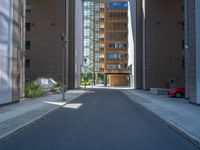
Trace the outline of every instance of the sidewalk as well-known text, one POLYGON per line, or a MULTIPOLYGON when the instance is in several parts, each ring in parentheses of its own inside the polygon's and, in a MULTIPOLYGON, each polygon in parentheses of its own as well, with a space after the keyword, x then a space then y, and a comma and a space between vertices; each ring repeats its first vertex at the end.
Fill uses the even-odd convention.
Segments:
POLYGON ((43 117, 47 114, 73 100, 78 97, 87 92, 88 91, 80 90, 71 90, 66 92, 66 101, 62 101, 62 94, 50 95, 43 97, 31 99, 27 99, 23 100, 19 103, 17 103, 5 106, 0 107, 0 141, 19 130, 26 126, 43 117))
POLYGON ((188 101, 182 98, 180 99, 174 98, 170 98, 166 95, 153 95, 149 92, 145 91, 133 90, 129 89, 131 90, 121 90, 123 93, 130 97, 130 99, 142 105, 148 110, 152 112, 157 115, 157 116, 171 127, 178 131, 180 133, 187 138, 193 142, 194 142, 199 145, 200 145, 200 106, 192 105, 194 104, 189 104, 188 101))

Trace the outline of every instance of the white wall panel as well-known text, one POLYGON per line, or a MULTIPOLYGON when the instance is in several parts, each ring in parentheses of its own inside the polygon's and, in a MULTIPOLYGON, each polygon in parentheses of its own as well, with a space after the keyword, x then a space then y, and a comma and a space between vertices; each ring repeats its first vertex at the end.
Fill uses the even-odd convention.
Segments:
POLYGON ((0 104, 8 103, 12 101, 12 55, 13 29, 13 0, 0 0, 0 104))

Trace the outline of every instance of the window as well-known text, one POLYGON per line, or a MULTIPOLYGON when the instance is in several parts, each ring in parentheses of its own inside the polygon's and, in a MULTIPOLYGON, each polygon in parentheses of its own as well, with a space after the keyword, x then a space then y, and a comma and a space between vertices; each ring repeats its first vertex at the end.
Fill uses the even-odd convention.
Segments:
POLYGON ((26 23, 26 31, 31 31, 31 23, 26 23))
POLYGON ((127 23, 113 23, 113 27, 111 28, 119 30, 120 29, 127 29, 128 28, 127 23))
POLYGON ((112 54, 108 54, 108 58, 111 59, 113 59, 113 54, 111 53, 112 54))
POLYGON ((128 39, 128 34, 127 33, 119 32, 110 32, 109 34, 108 32, 107 39, 110 40, 117 40, 124 41, 128 39))
POLYGON ((114 53, 110 53, 109 55, 108 53, 108 58, 111 59, 115 59, 119 58, 119 54, 114 53))
POLYGON ((95 35, 95 40, 98 41, 99 41, 100 37, 100 35, 98 34, 95 35))
POLYGON ((100 46, 99 45, 95 45, 95 49, 97 52, 100 48, 100 46))
POLYGON ((127 69, 127 64, 109 64, 107 65, 108 69, 127 69))
POLYGON ((101 40, 102 39, 105 37, 104 34, 101 33, 100 36, 101 40))
POLYGON ((26 13, 31 13, 32 9, 32 8, 31 4, 27 4, 26 7, 26 13))
POLYGON ((30 41, 26 41, 26 50, 30 50, 31 48, 31 42, 30 41))
POLYGON ((126 54, 113 53, 109 53, 108 56, 109 59, 121 59, 128 58, 128 55, 126 54))
POLYGON ((128 3, 126 2, 112 2, 108 3, 108 8, 112 9, 116 8, 120 9, 118 8, 128 8, 128 3))
POLYGON ((110 44, 109 43, 108 48, 113 49, 127 49, 127 44, 110 44))
POLYGON ((30 68, 30 59, 26 59, 25 62, 25 68, 30 68))
POLYGON ((121 13, 115 12, 110 13, 108 14, 108 18, 115 20, 122 19, 127 19, 128 18, 128 14, 126 13, 119 12, 121 13))

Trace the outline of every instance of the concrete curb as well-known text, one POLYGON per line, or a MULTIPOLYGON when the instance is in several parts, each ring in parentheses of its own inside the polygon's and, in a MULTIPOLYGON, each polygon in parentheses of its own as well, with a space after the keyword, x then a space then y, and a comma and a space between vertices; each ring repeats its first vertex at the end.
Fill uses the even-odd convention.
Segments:
MULTIPOLYGON (((17 128, 14 129, 9 132, 5 133, 7 134, 0 135, 0 143, 1 143, 12 137, 16 135, 22 131, 26 128, 29 127, 38 121, 44 119, 48 114, 52 113, 60 108, 64 106, 70 102, 82 96, 87 93, 89 92, 84 92, 86 93, 81 93, 79 96, 75 97, 68 101, 67 101, 63 104, 54 108, 51 110, 50 110, 47 112, 33 119, 34 120, 29 121, 24 124, 23 124, 17 128)), ((60 101, 62 100, 57 100, 60 101)))
MULTIPOLYGON (((168 120, 161 116, 157 113, 147 106, 137 101, 136 101, 132 99, 134 98, 127 94, 124 90, 120 90, 121 92, 133 102, 139 104, 141 106, 147 111, 151 113, 162 122, 175 131, 182 136, 187 140, 198 146, 200 149, 200 141, 195 137, 189 133, 183 130, 172 122, 168 120)), ((138 95, 136 96, 142 99, 144 99, 144 98, 138 95)))

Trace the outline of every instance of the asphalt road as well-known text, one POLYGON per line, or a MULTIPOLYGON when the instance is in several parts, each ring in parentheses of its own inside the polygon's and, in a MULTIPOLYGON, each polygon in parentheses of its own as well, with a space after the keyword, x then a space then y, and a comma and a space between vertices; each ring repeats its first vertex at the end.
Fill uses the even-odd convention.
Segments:
POLYGON ((50 114, 43 119, 26 128, 21 132, 0 144, 0 150, 197 150, 197 147, 170 128, 163 123, 152 114, 147 111, 141 106, 133 102, 121 92, 117 90, 104 90, 100 89, 93 93, 86 94, 79 98, 73 101, 68 105, 50 114))

